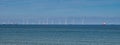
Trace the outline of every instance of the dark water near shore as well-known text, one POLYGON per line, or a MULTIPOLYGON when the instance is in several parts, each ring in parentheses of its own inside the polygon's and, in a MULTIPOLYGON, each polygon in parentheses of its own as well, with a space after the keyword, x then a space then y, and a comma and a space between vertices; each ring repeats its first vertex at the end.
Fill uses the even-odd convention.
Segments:
POLYGON ((0 45, 120 45, 120 25, 0 25, 0 45))

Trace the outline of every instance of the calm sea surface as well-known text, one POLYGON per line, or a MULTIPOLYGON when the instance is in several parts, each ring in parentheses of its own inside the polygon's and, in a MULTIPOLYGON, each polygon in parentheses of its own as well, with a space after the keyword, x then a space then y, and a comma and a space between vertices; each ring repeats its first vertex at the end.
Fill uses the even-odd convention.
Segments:
POLYGON ((0 25, 0 45, 120 45, 120 25, 0 25))

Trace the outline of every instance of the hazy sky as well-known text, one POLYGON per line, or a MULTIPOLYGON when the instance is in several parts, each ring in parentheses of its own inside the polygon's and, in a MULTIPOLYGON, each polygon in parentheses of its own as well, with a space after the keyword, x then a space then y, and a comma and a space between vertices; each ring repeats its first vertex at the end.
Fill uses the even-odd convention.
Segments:
POLYGON ((0 16, 32 16, 30 17, 35 16, 120 16, 120 0, 0 0, 0 16))
POLYGON ((54 17, 58 16, 56 17, 63 16, 61 17, 67 16, 65 17, 73 16, 78 17, 85 16, 90 17, 88 16, 93 17, 91 16, 104 17, 108 16, 111 17, 120 17, 120 0, 0 0, 0 16, 1 18, 6 17, 7 19, 20 17, 21 18, 32 17, 36 17, 38 18, 44 16, 49 16, 54 17))

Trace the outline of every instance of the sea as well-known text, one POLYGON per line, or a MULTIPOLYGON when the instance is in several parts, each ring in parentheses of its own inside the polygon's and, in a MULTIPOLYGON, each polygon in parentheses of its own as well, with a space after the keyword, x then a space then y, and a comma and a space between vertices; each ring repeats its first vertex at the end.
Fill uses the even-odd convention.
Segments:
POLYGON ((0 25, 0 45, 120 45, 120 25, 0 25))

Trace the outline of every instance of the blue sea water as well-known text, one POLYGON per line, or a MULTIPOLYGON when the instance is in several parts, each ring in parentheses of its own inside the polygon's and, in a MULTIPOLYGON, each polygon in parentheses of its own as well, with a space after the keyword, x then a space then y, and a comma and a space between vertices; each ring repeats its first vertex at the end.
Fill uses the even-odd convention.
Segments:
POLYGON ((120 45, 120 25, 0 25, 0 45, 120 45))

